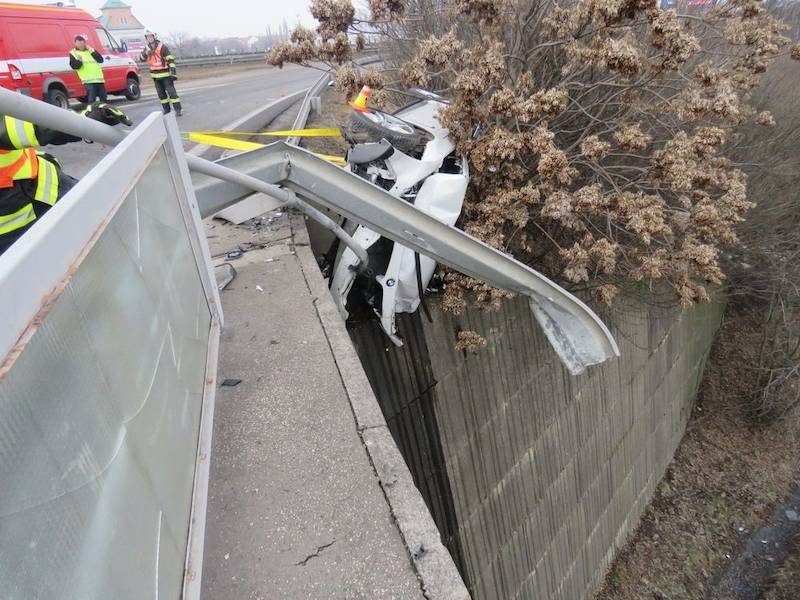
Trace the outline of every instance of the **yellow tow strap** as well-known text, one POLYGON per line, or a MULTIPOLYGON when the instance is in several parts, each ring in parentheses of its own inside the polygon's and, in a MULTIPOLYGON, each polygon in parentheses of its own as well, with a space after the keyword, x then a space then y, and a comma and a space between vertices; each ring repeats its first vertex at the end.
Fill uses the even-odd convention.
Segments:
MULTIPOLYGON (((217 147, 242 151, 249 151, 264 147, 265 144, 242 140, 231 139, 222 135, 214 134, 203 132, 189 132, 189 140, 201 144, 217 147)), ((314 153, 319 157, 342 166, 346 165, 346 161, 343 157, 314 153)))
POLYGON ((339 137, 343 134, 339 128, 317 128, 315 129, 285 130, 264 132, 217 131, 200 131, 192 133, 206 135, 216 135, 224 137, 234 137, 238 136, 247 137, 339 137))

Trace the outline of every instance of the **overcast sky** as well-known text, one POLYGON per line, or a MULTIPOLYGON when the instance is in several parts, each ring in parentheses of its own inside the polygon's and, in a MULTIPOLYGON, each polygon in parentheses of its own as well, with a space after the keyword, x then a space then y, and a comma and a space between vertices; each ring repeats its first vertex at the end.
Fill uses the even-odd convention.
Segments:
MULTIPOLYGON (((308 12, 308 0, 219 0, 215 1, 201 0, 123 0, 132 6, 133 13, 146 27, 154 30, 167 39, 172 32, 185 32, 201 37, 223 37, 256 35, 263 34, 268 24, 275 31, 284 18, 291 29, 299 22, 307 26, 315 23, 308 12)), ((76 0, 77 6, 89 11, 96 17, 100 14, 99 8, 106 0, 76 0)))

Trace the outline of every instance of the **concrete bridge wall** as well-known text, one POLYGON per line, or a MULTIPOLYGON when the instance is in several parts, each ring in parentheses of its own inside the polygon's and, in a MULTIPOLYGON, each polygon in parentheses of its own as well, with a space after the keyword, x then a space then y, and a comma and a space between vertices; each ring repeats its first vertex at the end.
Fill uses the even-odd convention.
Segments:
POLYGON ((476 600, 525 598, 574 600, 591 596, 617 550, 637 524, 683 434, 711 344, 721 318, 722 307, 713 303, 682 312, 629 302, 602 314, 619 342, 622 358, 573 378, 558 361, 523 300, 513 300, 497 313, 472 310, 458 319, 431 307, 432 323, 419 314, 401 316, 399 326, 406 345, 396 349, 380 331, 373 319, 351 326, 350 333, 391 430, 449 548, 476 600), (453 344, 458 330, 476 330, 489 340, 489 347, 476 353, 455 351, 453 344))

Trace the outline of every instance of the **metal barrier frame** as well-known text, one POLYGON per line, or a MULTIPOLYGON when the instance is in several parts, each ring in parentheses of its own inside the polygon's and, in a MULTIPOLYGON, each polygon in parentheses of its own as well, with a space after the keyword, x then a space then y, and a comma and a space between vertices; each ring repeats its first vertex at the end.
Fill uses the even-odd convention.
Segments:
POLYGON ((211 324, 196 459, 182 597, 192 600, 200 597, 203 550, 219 338, 223 317, 210 256, 175 118, 153 113, 115 148, 33 227, 5 252, 0 261, 0 285, 6 292, 0 296, 0 311, 4 316, 4 327, 0 329, 0 381, 5 377, 82 262, 105 229, 156 153, 164 147, 166 156, 211 316, 211 324))

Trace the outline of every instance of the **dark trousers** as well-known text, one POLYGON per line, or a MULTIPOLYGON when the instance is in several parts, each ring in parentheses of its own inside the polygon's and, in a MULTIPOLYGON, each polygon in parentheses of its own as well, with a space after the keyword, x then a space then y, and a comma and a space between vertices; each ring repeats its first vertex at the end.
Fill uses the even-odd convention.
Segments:
POLYGON ((107 102, 107 92, 104 83, 85 83, 84 86, 86 87, 88 103, 93 105, 98 99, 103 102, 107 102))
POLYGON ((175 107, 176 111, 180 112, 182 109, 180 99, 176 90, 172 76, 171 77, 155 78, 154 82, 156 89, 164 114, 171 113, 171 106, 175 107))

